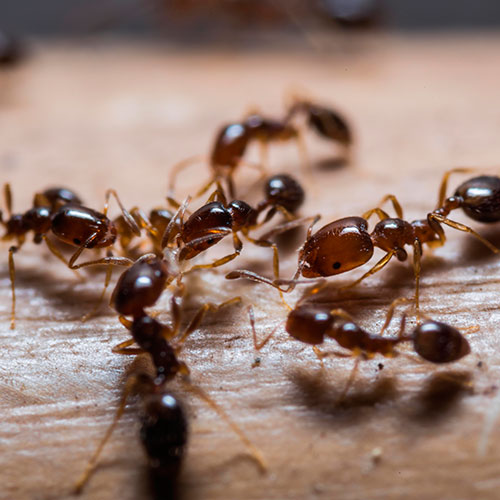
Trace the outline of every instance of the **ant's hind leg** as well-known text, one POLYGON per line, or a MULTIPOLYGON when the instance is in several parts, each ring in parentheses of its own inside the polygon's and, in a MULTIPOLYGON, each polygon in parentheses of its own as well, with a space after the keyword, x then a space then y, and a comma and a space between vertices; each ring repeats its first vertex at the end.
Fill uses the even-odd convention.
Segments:
POLYGON ((255 350, 259 351, 265 346, 274 335, 278 329, 279 325, 278 325, 260 342, 258 342, 257 337, 255 325, 255 318, 253 308, 254 307, 250 305, 248 308, 249 321, 251 326, 252 332, 253 342, 255 350))
POLYGON ((9 265, 9 274, 11 285, 11 294, 12 298, 11 309, 11 320, 10 329, 15 329, 15 312, 16 306, 15 283, 15 271, 14 254, 18 251, 18 247, 13 246, 9 248, 9 255, 8 259, 9 265))

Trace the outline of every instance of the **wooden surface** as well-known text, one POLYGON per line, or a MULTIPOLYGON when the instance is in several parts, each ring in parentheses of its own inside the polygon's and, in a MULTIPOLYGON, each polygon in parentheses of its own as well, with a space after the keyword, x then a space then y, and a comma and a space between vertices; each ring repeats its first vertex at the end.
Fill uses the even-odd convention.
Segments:
MULTIPOLYGON (((323 213, 323 222, 364 212, 388 192, 398 195, 409 219, 422 217, 435 205, 439 180, 445 169, 456 165, 497 166, 500 158, 500 109, 498 104, 500 36, 462 38, 389 38, 342 41, 328 56, 303 52, 193 53, 165 47, 113 43, 87 46, 42 45, 18 71, 0 74, 0 165, 2 181, 12 182, 16 210, 26 210, 36 189, 61 184, 76 189, 90 206, 101 208, 106 187, 116 188, 127 206, 137 204, 146 209, 163 204, 169 166, 181 158, 206 151, 219 124, 237 118, 252 106, 281 114, 285 91, 298 87, 344 111, 354 125, 357 141, 354 166, 330 169, 323 162, 333 151, 311 136, 306 137, 314 167, 315 186, 308 185, 308 198, 302 214, 323 213)), ((180 484, 187 499, 286 498, 499 499, 500 431, 493 418, 500 405, 497 389, 500 372, 498 290, 499 262, 469 236, 450 230, 448 244, 423 260, 422 306, 425 313, 456 326, 480 325, 480 331, 469 335, 473 354, 450 366, 438 367, 405 357, 363 362, 355 383, 342 406, 335 404, 352 367, 353 359, 328 358, 323 371, 310 348, 289 339, 283 328, 285 313, 274 290, 249 283, 224 281, 224 272, 241 266, 272 274, 270 252, 247 247, 242 258, 218 272, 200 274, 189 281, 190 296, 185 315, 186 322, 197 305, 207 299, 218 302, 239 294, 255 306, 260 335, 280 324, 276 337, 259 354, 261 366, 252 368, 255 359, 245 307, 235 307, 209 317, 190 339, 182 356, 192 369, 193 379, 225 409, 263 452, 270 467, 267 475, 261 476, 240 442, 209 408, 173 384, 189 411, 191 439, 180 484)), ((17 258, 18 324, 9 331, 10 292, 6 264, 0 269, 0 499, 69 499, 71 488, 113 417, 129 358, 111 354, 111 347, 128 336, 109 309, 84 324, 78 318, 95 304, 104 277, 94 272, 82 284, 43 248, 27 243, 17 258)), ((100 466, 81 498, 126 500, 147 498, 145 458, 138 440, 137 407, 131 404, 103 455, 100 466)), ((391 299, 413 294, 412 271, 408 263, 394 263, 339 300, 334 288, 358 276, 364 269, 332 279, 331 300, 351 312, 365 327, 377 332, 391 299)), ((271 170, 297 172, 299 163, 294 145, 279 145, 271 149, 271 170)), ((204 166, 190 170, 178 196, 192 192, 209 174, 204 166)), ((297 263, 294 249, 284 254, 282 276, 291 276, 297 263)), ((497 228, 474 225, 499 245, 497 228)), ((255 172, 242 172, 237 182, 247 187, 255 178, 255 172)), ((206 260, 224 254, 222 245, 209 253, 206 260)), ((166 312, 167 293, 155 309, 166 312)), ((260 198, 257 188, 250 200, 260 198)))

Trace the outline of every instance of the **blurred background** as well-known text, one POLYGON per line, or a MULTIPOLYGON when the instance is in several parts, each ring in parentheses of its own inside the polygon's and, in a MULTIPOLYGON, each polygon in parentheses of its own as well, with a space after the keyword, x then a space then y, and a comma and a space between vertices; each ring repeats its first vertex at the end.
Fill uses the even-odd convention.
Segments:
POLYGON ((500 2, 496 0, 441 0, 422 2, 411 0, 171 0, 51 0, 37 1, 1 0, 0 5, 0 29, 19 35, 47 36, 79 36, 91 33, 128 34, 134 33, 139 36, 161 35, 175 41, 192 42, 203 40, 223 40, 229 36, 234 40, 240 39, 246 42, 256 42, 268 39, 277 33, 294 36, 303 31, 331 30, 338 28, 382 27, 392 30, 437 30, 496 29, 500 24, 500 2))

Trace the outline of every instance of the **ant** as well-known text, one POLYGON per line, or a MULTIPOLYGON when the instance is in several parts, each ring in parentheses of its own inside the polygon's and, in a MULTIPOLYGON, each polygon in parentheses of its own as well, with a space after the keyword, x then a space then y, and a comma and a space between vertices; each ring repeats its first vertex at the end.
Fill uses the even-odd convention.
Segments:
MULTIPOLYGON (((194 330, 201 320, 203 314, 210 308, 216 310, 241 298, 237 298, 219 305, 205 304, 176 342, 175 346, 171 345, 170 340, 177 335, 180 317, 174 318, 174 328, 170 327, 136 309, 132 312, 134 319, 130 321, 121 316, 120 320, 131 332, 132 340, 123 342, 114 348, 113 352, 120 354, 149 354, 156 372, 155 377, 141 378, 131 377, 128 381, 115 417, 75 487, 75 492, 81 492, 97 463, 98 457, 112 433, 123 413, 129 396, 137 391, 148 397, 153 397, 153 406, 150 410, 146 407, 146 422, 152 422, 152 426, 143 431, 142 437, 151 462, 156 467, 151 472, 156 483, 166 481, 168 485, 176 475, 181 461, 174 460, 169 462, 161 449, 164 426, 168 421, 157 424, 158 412, 170 414, 164 407, 166 398, 168 405, 172 406, 173 402, 164 386, 178 375, 188 389, 202 399, 231 427, 248 449, 262 471, 266 470, 265 462, 260 452, 250 441, 243 432, 215 402, 200 388, 190 383, 188 379, 190 372, 186 364, 178 359, 177 354, 187 336, 194 330), (139 348, 129 348, 135 341, 139 348), (158 399, 162 403, 158 409, 158 399)), ((173 448, 182 455, 185 442, 185 421, 180 422, 181 414, 176 410, 174 425, 167 434, 172 438, 173 448)), ((139 265, 128 277, 118 282, 117 287, 132 290, 130 294, 140 298, 140 288, 129 287, 134 275, 139 279, 139 265)), ((121 303, 116 298, 119 294, 114 294, 115 305, 121 303)), ((117 312, 124 312, 123 308, 119 306, 117 312)), ((154 265, 158 262, 148 261, 154 265)))
POLYGON ((34 196, 34 207, 21 214, 12 214, 12 194, 9 184, 4 184, 4 194, 8 217, 6 221, 1 216, 0 221, 6 229, 3 240, 17 240, 17 245, 9 247, 9 274, 11 283, 12 297, 11 329, 15 328, 15 274, 14 255, 25 242, 27 234, 32 231, 34 235, 33 241, 37 244, 45 242, 50 251, 69 268, 75 271, 82 267, 101 264, 109 264, 103 295, 109 283, 111 276, 111 265, 128 265, 132 262, 129 258, 111 256, 78 264, 74 263, 85 249, 108 248, 113 245, 117 237, 117 229, 113 222, 107 217, 108 206, 110 196, 114 196, 124 216, 136 233, 140 236, 140 229, 121 203, 116 192, 112 189, 106 192, 104 212, 101 213, 80 204, 80 200, 76 194, 64 188, 52 188, 34 196), (54 243, 47 237, 50 232, 57 240, 77 248, 68 261, 54 243))
MULTIPOLYGON (((230 197, 236 197, 233 178, 234 172, 239 165, 244 165, 259 168, 264 174, 265 170, 264 164, 258 165, 246 163, 242 160, 247 148, 251 142, 257 142, 262 146, 263 156, 265 155, 266 147, 269 142, 286 141, 294 139, 299 141, 299 136, 295 127, 283 121, 266 118, 258 114, 252 114, 242 121, 223 125, 218 131, 208 162, 213 171, 213 175, 209 182, 197 193, 196 197, 201 196, 215 183, 222 180, 226 182, 230 197)), ((174 165, 170 173, 169 190, 173 194, 177 175, 185 168, 196 161, 205 159, 205 157, 195 156, 186 159, 174 165)))
POLYGON ((400 204, 394 195, 386 195, 381 201, 380 205, 390 200, 398 217, 392 218, 379 206, 366 212, 362 217, 351 216, 337 220, 326 225, 312 235, 312 231, 316 220, 310 225, 305 242, 299 252, 299 261, 296 273, 292 280, 283 280, 273 281, 249 271, 241 270, 230 272, 225 278, 234 279, 243 277, 268 284, 277 288, 280 292, 289 292, 294 288, 300 275, 306 278, 328 277, 346 272, 365 264, 372 258, 375 246, 387 252, 374 266, 354 282, 342 288, 350 288, 384 268, 394 256, 401 261, 407 260, 406 244, 413 247, 413 263, 416 287, 415 294, 415 303, 418 315, 419 307, 419 288, 421 268, 422 245, 439 246, 445 243, 445 235, 441 224, 472 234, 493 252, 498 253, 499 249, 468 226, 449 219, 447 214, 460 207, 472 219, 483 222, 493 222, 500 221, 500 178, 492 176, 475 177, 461 184, 453 196, 446 198, 447 183, 451 173, 468 173, 471 169, 456 168, 444 173, 439 192, 438 207, 425 218, 408 222, 403 219, 403 212, 400 204), (368 231, 368 219, 375 213, 380 219, 370 234, 368 231), (289 284, 288 289, 281 289, 280 284, 289 284))
MULTIPOLYGON (((178 261, 189 260, 216 244, 231 233, 233 240, 234 252, 216 260, 209 264, 196 265, 189 269, 186 273, 199 269, 220 267, 240 255, 243 245, 238 233, 242 234, 245 239, 256 246, 271 247, 273 251, 273 269, 276 280, 279 276, 279 257, 276 245, 270 241, 252 238, 248 233, 271 219, 277 211, 283 212, 295 227, 302 224, 310 218, 301 219, 295 218, 294 212, 300 207, 304 198, 304 191, 298 182, 288 175, 278 175, 270 178, 266 184, 266 199, 254 208, 244 201, 240 200, 234 200, 228 203, 219 182, 217 189, 209 199, 207 203, 194 212, 184 222, 184 214, 189 202, 189 198, 181 205, 164 232, 162 240, 162 248, 176 244, 178 248, 178 261), (270 209, 265 216, 263 222, 258 222, 259 214, 268 208, 270 209)), ((268 235, 278 234, 290 228, 290 224, 285 223, 274 228, 268 235)))
MULTIPOLYGON (((459 331, 449 325, 427 318, 423 323, 419 322, 411 334, 405 334, 406 314, 402 314, 398 336, 386 338, 383 334, 393 318, 395 308, 400 304, 408 301, 408 299, 396 299, 389 308, 380 334, 373 334, 360 327, 344 309, 338 308, 329 310, 323 305, 311 303, 308 298, 318 292, 320 288, 315 288, 300 300, 288 314, 285 329, 295 340, 312 345, 315 353, 322 363, 323 358, 332 354, 344 358, 343 354, 334 352, 323 353, 316 347, 323 343, 326 337, 333 339, 343 348, 349 350, 356 359, 355 363, 344 389, 341 394, 340 401, 344 398, 353 382, 361 359, 371 359, 377 354, 387 357, 397 357, 396 347, 399 343, 412 341, 415 352, 422 358, 436 364, 455 362, 470 353, 469 343, 459 331)), ((250 306, 249 314, 255 348, 259 350, 264 347, 277 330, 272 331, 261 343, 257 342, 253 310, 250 306)))

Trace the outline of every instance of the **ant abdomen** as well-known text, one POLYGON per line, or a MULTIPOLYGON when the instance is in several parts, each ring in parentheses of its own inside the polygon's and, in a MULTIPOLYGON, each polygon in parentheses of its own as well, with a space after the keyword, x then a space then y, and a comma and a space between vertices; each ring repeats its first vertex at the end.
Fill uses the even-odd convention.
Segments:
POLYGON ((177 399, 171 394, 162 392, 150 394, 144 397, 144 408, 140 433, 141 440, 149 459, 150 477, 155 498, 164 500, 177 498, 177 483, 188 438, 188 426, 185 414, 177 399))
POLYGON ((500 178, 495 176, 478 176, 467 181, 460 185, 454 195, 462 200, 461 207, 468 216, 474 220, 481 222, 496 222, 500 221, 500 178))
POLYGON ((297 211, 304 201, 305 195, 303 188, 294 178, 286 174, 281 174, 270 177, 267 181, 265 187, 265 196, 267 205, 274 206, 281 206, 291 213, 297 211))
POLYGON ((299 259, 302 263, 302 275, 307 278, 331 276, 345 272, 358 267, 370 260, 374 251, 374 246, 369 233, 367 232, 368 224, 366 220, 360 217, 347 217, 328 224, 307 239, 300 253, 299 259))
POLYGON ((164 290, 168 276, 168 271, 166 263, 162 260, 158 258, 152 258, 136 262, 128 269, 123 272, 118 281, 111 297, 111 302, 118 313, 125 316, 130 315, 136 317, 142 315, 145 308, 154 305, 164 290))
POLYGON ((415 351, 423 358, 434 363, 446 363, 458 360, 470 353, 470 345, 463 335, 456 329, 444 323, 431 320, 427 320, 415 328, 412 336, 415 351))
POLYGON ((330 140, 337 141, 346 146, 350 145, 352 142, 352 136, 350 128, 346 120, 337 112, 327 108, 309 104, 307 109, 309 125, 316 130, 317 133, 324 138, 330 140))
POLYGON ((34 207, 49 207, 53 213, 65 205, 82 205, 82 202, 78 195, 72 191, 66 188, 57 187, 55 188, 49 188, 40 193, 36 193, 34 197, 33 204, 34 207))
POLYGON ((318 307, 309 306, 311 307, 298 307, 289 312, 285 328, 287 332, 293 337, 298 340, 305 343, 316 345, 323 343, 324 337, 333 324, 334 319, 330 313, 318 307))

